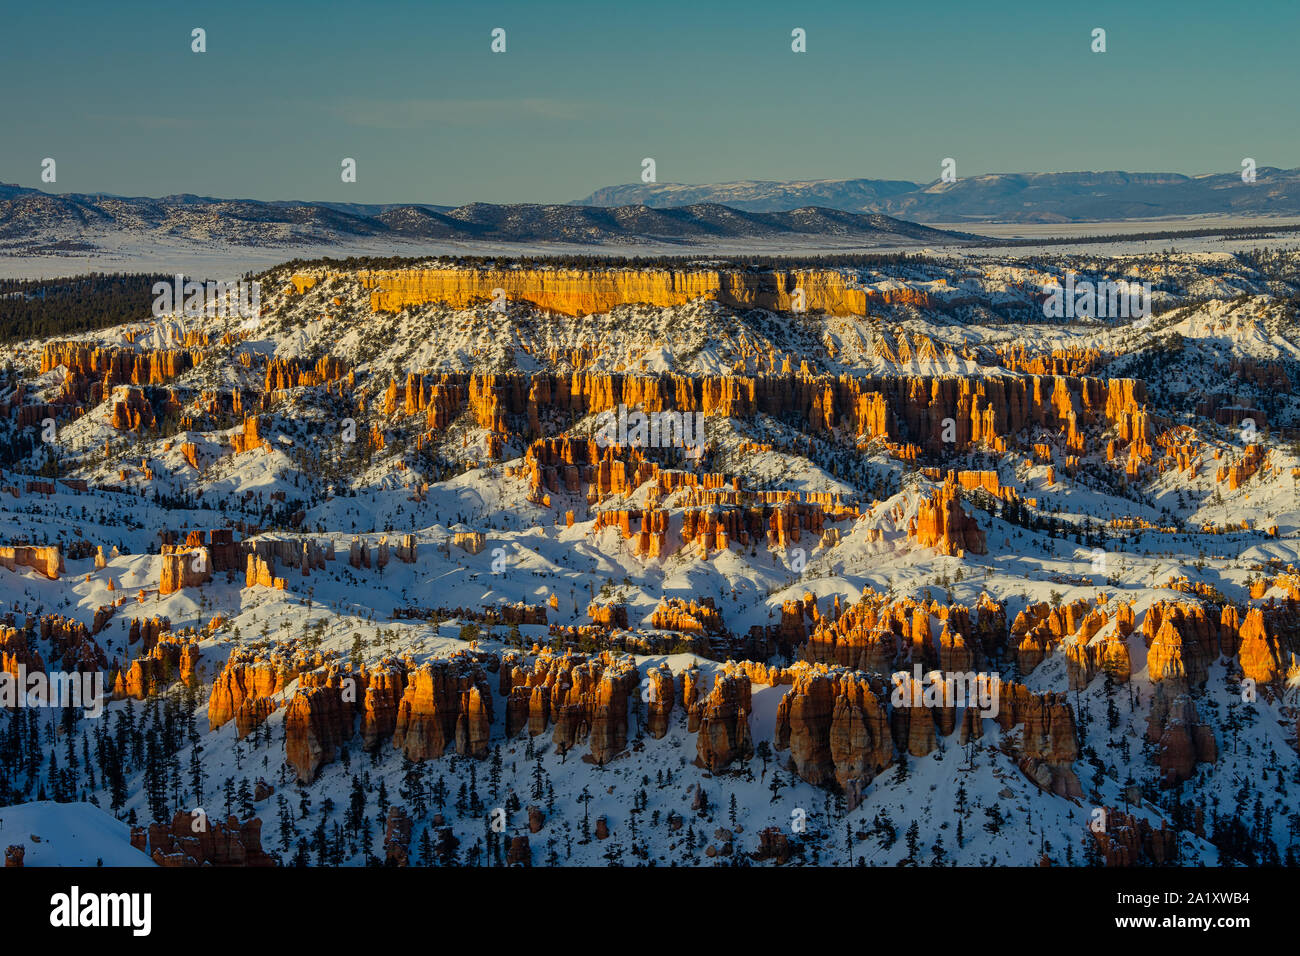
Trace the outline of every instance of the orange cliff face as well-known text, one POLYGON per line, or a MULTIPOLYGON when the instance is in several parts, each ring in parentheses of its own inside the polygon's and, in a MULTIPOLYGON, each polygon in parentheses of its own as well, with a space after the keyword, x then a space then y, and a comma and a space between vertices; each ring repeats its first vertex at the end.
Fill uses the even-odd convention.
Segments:
POLYGON ((411 672, 396 709, 393 745, 415 761, 441 757, 450 748, 460 755, 482 759, 488 755, 488 742, 492 713, 492 696, 483 667, 468 657, 463 656, 450 659, 431 661, 411 672))
MULTIPOLYGON (((817 622, 801 652, 803 659, 817 663, 836 664, 869 672, 889 673, 896 667, 920 663, 924 668, 957 671, 972 671, 997 656, 1007 643, 1008 630, 1005 607, 982 594, 974 606, 918 602, 907 597, 891 598, 866 588, 860 600, 843 611, 813 618, 817 622), (937 653, 933 637, 936 631, 940 637, 937 653)), ((805 607, 812 601, 812 595, 805 595, 805 607)))
POLYGON ((858 672, 801 663, 792 667, 792 687, 778 704, 773 745, 777 751, 790 750, 790 767, 803 780, 818 785, 834 780, 845 789, 862 787, 894 761, 894 746, 885 702, 879 696, 881 688, 872 688, 868 675, 858 672))
POLYGON ((1083 690, 1098 673, 1109 673, 1115 683, 1127 683, 1131 676, 1131 660, 1126 642, 1118 631, 1114 631, 1104 640, 1093 644, 1082 638, 1065 646, 1069 686, 1071 690, 1083 690))
MULTIPOLYGON (((530 736, 538 736, 553 726, 555 743, 567 750, 583 742, 596 724, 602 733, 592 740, 591 760, 602 764, 626 745, 628 695, 636 688, 636 671, 606 653, 590 657, 576 653, 557 654, 545 649, 530 659, 517 654, 508 655, 500 667, 500 692, 507 695, 506 734, 512 737, 526 728, 530 736), (607 675, 613 683, 605 688, 601 682, 607 675)), ((666 667, 650 669, 649 676, 653 690, 648 706, 652 732, 661 737, 668 731, 667 721, 676 697, 672 673, 666 667)))
POLYGON ((1114 356, 1094 348, 1082 347, 1056 348, 1046 352, 1031 354, 1023 344, 1008 346, 996 346, 995 351, 1002 366, 1011 370, 1041 375, 1059 375, 1080 376, 1087 375, 1114 356))
POLYGON ((1234 491, 1267 463, 1269 451, 1256 444, 1251 444, 1246 447, 1241 460, 1227 465, 1221 465, 1216 472, 1216 483, 1227 483, 1230 491, 1234 491))
POLYGON ((917 516, 909 525, 908 533, 920 546, 934 548, 946 556, 960 556, 965 553, 983 554, 987 551, 984 533, 972 518, 960 506, 957 485, 947 482, 920 502, 917 516))
POLYGON ((670 725, 670 718, 676 698, 676 684, 673 676, 667 665, 652 666, 647 670, 648 690, 650 698, 646 705, 647 711, 647 727, 652 737, 662 739, 668 732, 670 725))
POLYGON ((112 396, 112 407, 110 415, 110 423, 113 428, 119 430, 138 430, 142 428, 152 428, 156 424, 155 411, 140 387, 120 387, 114 389, 112 396))
POLYGON ((114 679, 112 695, 114 700, 129 699, 143 700, 165 690, 177 681, 188 687, 196 687, 199 682, 199 664, 200 652, 197 642, 191 638, 165 636, 145 655, 132 661, 128 668, 118 673, 114 679))
POLYGON ((0 546, 0 566, 16 572, 19 568, 30 568, 52 580, 57 580, 65 570, 64 560, 61 548, 57 546, 0 546))
MULTIPOLYGON (((580 654, 557 654, 545 651, 530 660, 511 654, 501 665, 500 690, 508 695, 506 727, 512 737, 526 726, 532 737, 553 726, 552 740, 564 753, 585 742, 590 746, 584 761, 603 765, 626 748, 628 733, 628 707, 632 694, 638 691, 641 676, 630 659, 605 653, 590 657, 580 654)), ((671 674, 664 672, 650 678, 656 691, 650 710, 651 717, 667 731, 667 718, 673 703, 671 674)))
MULTIPOLYGON (((618 305, 643 304, 666 308, 699 299, 713 299, 731 307, 791 311, 798 303, 796 290, 802 290, 803 308, 839 315, 866 315, 868 305, 904 301, 927 305, 926 294, 908 289, 882 292, 852 287, 847 274, 829 270, 775 271, 762 273, 712 270, 629 270, 521 269, 487 270, 456 268, 394 270, 348 274, 371 291, 371 308, 376 311, 396 311, 411 305, 442 303, 459 309, 493 302, 499 288, 509 301, 526 301, 543 310, 573 316, 607 312, 618 305)), ((318 281, 315 275, 295 275, 292 280, 295 291, 304 292, 318 281)))
POLYGON ((99 384, 98 397, 82 393, 76 396, 102 402, 105 390, 116 385, 153 385, 162 384, 202 362, 206 353, 200 349, 146 350, 95 347, 69 342, 50 342, 44 346, 41 357, 40 375, 62 366, 66 368, 71 379, 99 384))
MULTIPOLYGON (((904 674, 891 693, 878 677, 838 667, 800 662, 771 678, 794 685, 778 705, 774 745, 778 751, 790 750, 790 768, 804 780, 818 785, 833 779, 845 790, 854 806, 867 782, 893 761, 895 749, 920 757, 937 749, 937 737, 958 733, 959 745, 983 736, 983 714, 967 699, 958 728, 956 701, 942 685, 943 701, 936 706, 917 706, 924 696, 919 683, 904 674)), ((1082 796, 1081 786, 1071 766, 1080 754, 1073 712, 1063 694, 1033 694, 1022 685, 995 681, 984 680, 980 694, 989 693, 999 706, 991 716, 1004 734, 1024 726, 1019 741, 1007 741, 1024 775, 1042 789, 1070 799, 1082 796)))
POLYGON ((722 634, 725 630, 725 625, 712 597, 707 597, 698 602, 675 598, 662 598, 652 613, 650 623, 651 628, 698 634, 722 634))
POLYGON ((299 689, 288 705, 285 719, 286 759, 295 770, 300 782, 311 782, 356 733, 356 717, 361 716, 360 731, 363 749, 373 751, 387 741, 414 761, 439 758, 451 747, 460 755, 481 759, 487 757, 492 715, 492 698, 483 666, 471 655, 459 654, 451 658, 431 660, 414 669, 394 659, 386 659, 374 667, 355 672, 336 661, 299 675, 299 689))
POLYGON ((1031 692, 1021 684, 1003 683, 1001 687, 999 710, 994 719, 1005 733, 1019 725, 1024 727, 1020 752, 1020 767, 1027 777, 1041 788, 1067 798, 1082 798, 1082 788, 1071 766, 1080 754, 1074 713, 1065 694, 1031 692))
MULTIPOLYGON (((743 672, 725 672, 716 674, 713 689, 708 696, 687 705, 691 721, 697 723, 697 765, 712 771, 723 771, 734 762, 749 760, 754 751, 747 717, 752 709, 750 677, 743 672)), ((692 687, 698 687, 698 678, 692 680, 692 687)))
POLYGON ((1287 647, 1284 634, 1296 635, 1295 620, 1286 621, 1290 626, 1278 626, 1286 615, 1282 613, 1266 614, 1265 610, 1257 607, 1249 610, 1241 624, 1238 637, 1238 653, 1243 676, 1254 681, 1260 686, 1271 684, 1287 675, 1288 648, 1291 651, 1290 658, 1294 661, 1296 646, 1287 647))
POLYGON ((151 619, 142 620, 133 618, 130 625, 128 645, 132 646, 139 642, 143 641, 141 652, 146 653, 152 650, 161 636, 171 630, 171 623, 169 619, 155 617, 151 619))
POLYGON ((50 642, 53 660, 58 662, 61 670, 88 673, 108 670, 109 666, 105 653, 93 638, 89 629, 79 621, 58 615, 46 615, 41 618, 40 627, 41 638, 50 642))
POLYGON ((165 596, 190 587, 197 587, 212 580, 213 560, 206 548, 196 548, 192 550, 168 545, 162 547, 159 595, 165 596))
MULTIPOLYGON (((1145 410, 1146 388, 1140 380, 1050 376, 1003 377, 837 376, 799 374, 703 376, 651 375, 583 371, 571 373, 468 373, 408 374, 403 383, 393 379, 382 394, 381 406, 386 414, 425 414, 429 428, 441 428, 467 410, 478 425, 495 433, 516 433, 533 440, 545 435, 540 423, 548 409, 570 416, 601 413, 619 407, 744 418, 762 414, 804 421, 814 433, 838 427, 858 436, 896 441, 904 438, 933 451, 982 444, 1003 449, 1030 427, 1056 429, 1071 452, 1083 450, 1085 430, 1115 427, 1119 442, 1130 445, 1130 458, 1139 465, 1152 460, 1151 427, 1145 410)), ((960 480, 982 484, 987 480, 973 473, 960 480)))
POLYGON ((242 739, 264 721, 282 702, 272 699, 283 693, 287 684, 301 673, 323 666, 324 660, 319 653, 311 654, 279 648, 272 649, 264 656, 259 648, 235 648, 212 684, 208 709, 209 730, 215 730, 235 719, 238 739, 242 739))
POLYGON ((290 702, 285 715, 286 760, 294 768, 299 782, 308 783, 314 780, 323 766, 336 758, 338 748, 353 737, 356 712, 357 684, 356 677, 332 665, 325 669, 308 672, 301 675, 299 689, 290 702))
MULTIPOLYGON (((1071 681, 1085 687, 1100 668, 1108 667, 1117 680, 1126 681, 1129 668, 1126 645, 1095 647, 1090 644, 1091 639, 1109 623, 1108 615, 1100 608, 1106 603, 1103 595, 1097 595, 1097 607, 1086 597, 1066 605, 1054 606, 1046 602, 1029 605, 1018 614, 1011 628, 1011 637, 1016 650, 1020 674, 1029 675, 1064 639, 1074 636, 1075 640, 1067 644, 1067 666, 1071 681)), ((1131 612, 1125 605, 1117 611, 1118 628, 1122 629, 1131 612)))
POLYGON ((305 364, 302 360, 274 357, 267 363, 264 389, 267 393, 304 386, 316 386, 337 380, 348 374, 348 366, 338 357, 326 354, 313 364, 305 364))
POLYGON ((27 641, 26 633, 22 628, 0 626, 0 671, 17 677, 20 673, 20 668, 30 672, 45 672, 45 663, 38 649, 27 641))
POLYGON ((235 455, 259 449, 269 449, 269 444, 259 436, 259 420, 256 415, 245 418, 241 433, 230 436, 235 455))
POLYGON ((1148 611, 1141 629, 1148 648, 1147 660, 1149 677, 1154 682, 1167 682, 1184 692, 1203 687, 1208 677, 1208 666, 1221 650, 1221 620, 1218 615, 1208 614, 1200 602, 1171 602, 1161 601, 1153 604, 1148 611))

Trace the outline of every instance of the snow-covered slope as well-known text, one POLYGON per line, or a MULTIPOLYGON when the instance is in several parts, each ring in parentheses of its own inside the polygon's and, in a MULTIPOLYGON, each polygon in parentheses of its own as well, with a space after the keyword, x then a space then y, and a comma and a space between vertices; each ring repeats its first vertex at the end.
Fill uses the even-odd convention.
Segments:
MULTIPOLYGON (((1094 810, 1132 817, 1112 833, 1136 861, 1170 861, 1162 827, 1182 862, 1231 863, 1295 860, 1297 576, 1300 517, 1296 254, 897 260, 853 267, 851 280, 874 294, 866 316, 735 310, 705 298, 666 308, 627 303, 602 314, 562 317, 513 300, 505 312, 427 302, 396 313, 372 311, 369 289, 339 264, 270 269, 258 318, 173 317, 3 348, 6 452, 0 472, 0 547, 60 546, 65 568, 55 580, 26 564, 0 568, 0 613, 12 613, 6 662, 30 650, 67 665, 64 617, 82 624, 122 686, 102 718, 84 718, 52 747, 60 713, 19 709, 0 718, 8 763, 0 815, 69 812, 84 799, 143 824, 202 806, 212 819, 259 817, 262 848, 287 862, 360 864, 383 857, 388 807, 400 804, 411 821, 411 862, 432 861, 443 832, 458 839, 457 862, 505 858, 512 837, 528 837, 532 864, 760 863, 760 833, 774 827, 806 864, 1083 864, 1100 853, 1094 810), (964 613, 971 668, 1000 674, 1070 726, 986 717, 971 741, 959 719, 930 742, 893 728, 888 765, 844 781, 807 779, 819 715, 800 673, 822 665, 833 628, 878 601, 902 615, 871 626, 897 640, 878 668, 854 650, 823 673, 872 680, 883 708, 892 671, 951 664, 964 613), (317 689, 328 674, 412 673, 453 657, 483 669, 485 745, 470 742, 467 698, 455 697, 444 756, 410 761, 391 727, 366 735, 383 702, 363 688, 340 739, 326 746, 317 689), (529 735, 499 675, 569 652, 590 669, 637 668, 618 731, 607 700, 586 714, 581 747, 560 747, 558 710, 529 735), (697 461, 672 448, 587 450, 604 408, 634 394, 633 409, 705 412, 707 448, 697 461), (1153 283, 1151 321, 1047 320, 1043 290, 1065 276, 1153 283), (284 670, 243 740, 238 719, 206 721, 236 661, 310 655, 311 667, 284 670), (748 746, 720 765, 703 758, 737 716, 708 695, 736 674, 727 657, 774 667, 782 682, 749 681, 748 746), (702 688, 694 717, 679 698, 658 735, 637 700, 658 665, 702 688), (198 651, 189 689, 164 648, 150 656, 131 621, 157 618, 198 651), (1130 679, 1071 668, 1121 644, 1130 679), (311 750, 303 725, 327 758, 304 774, 294 754, 311 750), (543 608, 546 623, 507 621, 505 607, 543 608), (978 607, 997 606, 1002 623, 976 636, 978 607), (1225 630, 1225 607, 1265 623, 1225 630), (307 272, 320 280, 301 292, 289 280, 307 272), (504 834, 490 828, 494 808, 505 810, 504 834)), ((862 742, 843 722, 825 744, 838 770, 862 742)), ((408 714, 432 706, 405 683, 408 714)))

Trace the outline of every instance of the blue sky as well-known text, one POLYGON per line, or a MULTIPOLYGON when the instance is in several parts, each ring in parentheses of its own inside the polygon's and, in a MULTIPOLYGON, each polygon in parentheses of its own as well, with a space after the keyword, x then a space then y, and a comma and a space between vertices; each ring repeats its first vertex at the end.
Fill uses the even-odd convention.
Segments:
POLYGON ((157 195, 185 192, 231 197, 379 202, 565 202, 600 186, 639 181, 642 157, 655 157, 659 182, 839 178, 936 179, 943 157, 956 157, 959 177, 987 172, 1110 169, 1196 173, 1238 170, 1245 155, 1265 166, 1300 167, 1300 59, 1295 52, 1300 6, 1296 1, 1119 3, 933 2, 551 2, 456 4, 434 2, 122 3, 9 4, 0 45, 0 180, 57 191, 157 195), (41 159, 58 161, 57 184, 40 183, 41 159), (807 54, 790 52, 792 28, 807 30, 807 54), (1092 28, 1107 29, 1107 53, 1090 52, 1092 28), (343 157, 357 159, 357 183, 340 182, 343 157), (207 53, 190 52, 192 28, 207 30, 207 53), (489 52, 494 27, 506 29, 506 53, 489 52))

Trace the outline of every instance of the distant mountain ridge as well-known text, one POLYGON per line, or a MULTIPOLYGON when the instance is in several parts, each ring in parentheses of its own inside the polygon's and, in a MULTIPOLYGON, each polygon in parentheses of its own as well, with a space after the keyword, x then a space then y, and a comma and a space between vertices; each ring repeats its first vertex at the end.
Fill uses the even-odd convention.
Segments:
POLYGON ((696 203, 662 210, 639 204, 611 207, 565 205, 471 203, 460 208, 420 204, 359 204, 320 202, 227 200, 185 194, 158 198, 134 198, 95 194, 53 194, 30 188, 0 184, 0 249, 16 250, 65 242, 94 246, 96 239, 130 237, 258 246, 342 244, 359 239, 596 243, 669 242, 687 243, 721 239, 778 239, 801 236, 830 237, 870 244, 950 244, 978 237, 913 224, 882 214, 863 214, 813 206, 770 212, 743 211, 715 203, 696 203))
POLYGON ((775 212, 811 205, 861 214, 882 214, 924 223, 995 222, 1058 223, 1205 215, 1300 215, 1300 170, 1259 166, 1254 183, 1243 182, 1240 171, 1193 176, 1174 173, 1084 172, 1052 173, 1004 173, 959 178, 953 183, 859 179, 782 182, 748 181, 699 185, 638 183, 601 188, 575 204, 583 206, 620 206, 636 203, 663 209, 695 203, 718 203, 747 212, 775 212))

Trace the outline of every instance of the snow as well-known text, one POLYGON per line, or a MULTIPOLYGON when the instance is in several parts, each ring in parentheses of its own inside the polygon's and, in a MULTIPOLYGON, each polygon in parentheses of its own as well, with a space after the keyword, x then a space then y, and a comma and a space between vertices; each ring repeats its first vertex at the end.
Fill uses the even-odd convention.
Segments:
MULTIPOLYGON (((125 637, 131 617, 169 616, 174 630, 225 621, 200 641, 205 681, 238 646, 318 632, 320 651, 349 655, 358 633, 369 664, 392 652, 418 662, 464 650, 459 621, 391 620, 398 608, 451 608, 557 599, 551 623, 581 625, 592 600, 626 602, 632 625, 644 624, 662 597, 713 597, 733 633, 780 621, 782 602, 811 592, 824 610, 836 596, 845 608, 869 590, 971 604, 983 593, 1006 603, 1008 619, 1032 602, 1097 598, 1133 601, 1138 622, 1156 600, 1188 600, 1188 593, 1164 587, 1171 575, 1209 586, 1241 605, 1259 563, 1300 564, 1300 456, 1277 435, 1260 435, 1271 461, 1233 496, 1215 481, 1215 450, 1228 462, 1244 454, 1243 433, 1196 416, 1192 397, 1209 383, 1229 382, 1234 404, 1266 409, 1270 428, 1300 428, 1300 398, 1231 376, 1232 362, 1247 358, 1296 370, 1300 341, 1279 300, 1297 292, 1224 257, 1182 255, 1155 263, 1136 255, 1108 262, 1096 248, 1083 247, 1098 267, 1131 277, 1158 265, 1165 294, 1187 302, 1143 328, 1105 323, 1043 324, 1041 312, 1008 318, 996 308, 1029 308, 1029 282, 1085 263, 1038 256, 951 259, 859 274, 862 284, 979 298, 950 312, 894 307, 870 318, 733 313, 707 301, 666 309, 630 306, 569 320, 514 306, 509 314, 422 306, 399 316, 373 316, 360 284, 330 283, 290 299, 268 278, 258 335, 170 382, 176 389, 261 388, 260 374, 233 360, 237 350, 309 359, 329 351, 353 365, 369 402, 407 372, 549 368, 564 373, 634 369, 672 375, 756 374, 758 356, 788 356, 826 375, 1016 375, 991 359, 993 345, 1025 344, 1033 352, 1091 346, 1105 353, 1104 377, 1134 375, 1148 381, 1153 412, 1196 428, 1203 445, 1200 473, 1150 473, 1126 487, 1106 480, 1105 447, 1087 447, 1081 474, 1046 484, 1046 465, 1012 451, 996 462, 1002 481, 1067 527, 1057 537, 1013 525, 965 500, 988 539, 989 555, 947 558, 916 546, 905 533, 929 484, 876 443, 841 434, 815 434, 766 416, 706 423, 717 466, 752 488, 840 493, 862 504, 861 518, 835 522, 841 543, 825 548, 805 538, 807 565, 798 573, 788 550, 734 547, 703 562, 683 552, 656 559, 637 557, 615 529, 594 530, 596 511, 644 504, 647 488, 588 507, 585 494, 555 493, 550 509, 526 500, 521 444, 507 445, 504 461, 442 476, 391 447, 325 477, 340 453, 338 405, 318 390, 295 388, 262 417, 273 452, 228 455, 229 426, 149 438, 122 435, 109 427, 107 401, 59 427, 63 474, 122 489, 0 495, 0 540, 104 543, 108 564, 70 558, 62 581, 0 569, 0 611, 61 613, 90 625, 99 606, 129 596, 97 640, 112 660, 136 656, 125 637), (241 572, 160 599, 159 532, 264 523, 278 493, 304 514, 297 531, 279 527, 268 536, 333 543, 337 559, 306 578, 288 569, 286 591, 244 587, 241 572), (414 534, 420 560, 371 570, 350 568, 346 556, 354 533, 374 542, 414 534), (1071 530, 1119 515, 1175 529, 1109 535, 1105 578, 1092 573, 1090 549, 1071 530), (488 546, 475 556, 449 544, 455 532, 484 532, 488 546), (179 453, 182 440, 198 443, 205 470, 196 473, 179 453), (1202 531, 1249 518, 1254 528, 1223 534, 1202 531), (591 364, 576 369, 568 356, 586 346, 591 364), (918 335, 934 342, 934 356, 921 357, 918 335)), ((788 827, 796 809, 829 836, 818 851, 824 863, 845 863, 844 828, 854 834, 852 858, 893 865, 907 854, 903 834, 914 820, 925 860, 940 837, 949 859, 967 865, 1079 861, 1092 799, 1076 803, 1039 791, 1001 748, 1020 734, 984 721, 984 737, 970 752, 947 737, 944 750, 882 773, 850 814, 825 791, 792 778, 783 756, 723 775, 695 766, 696 744, 679 705, 664 740, 634 736, 627 752, 602 768, 556 752, 547 735, 532 741, 555 795, 546 830, 532 838, 535 863, 553 848, 563 863, 600 865, 614 844, 631 864, 632 819, 650 861, 683 863, 688 825, 705 847, 737 806, 736 847, 752 850, 763 826, 788 827), (609 819, 610 840, 581 842, 583 788, 593 795, 587 814, 609 819), (898 839, 856 838, 878 818, 892 820, 898 839), (984 828, 994 805, 1008 818, 994 833, 984 828), (690 810, 699 787, 709 795, 712 811, 690 810), (665 824, 670 812, 687 818, 679 832, 665 824), (644 787, 646 812, 631 812, 644 787)), ((327 765, 318 781, 298 789, 285 772, 282 707, 266 722, 272 742, 236 741, 234 723, 201 735, 210 802, 221 781, 266 778, 277 792, 259 805, 264 847, 288 859, 298 834, 282 844, 278 797, 298 816, 300 789, 312 800, 306 835, 332 800, 329 824, 343 821, 353 775, 369 774, 372 823, 380 780, 395 803, 404 778, 402 756, 389 745, 327 765)), ((1261 699, 1235 748, 1222 719, 1239 698, 1230 663, 1215 660, 1198 708, 1215 722, 1220 761, 1186 786, 1200 807, 1235 815, 1243 781, 1259 781, 1272 840, 1286 848, 1294 799, 1271 787, 1276 773, 1296 774, 1294 704, 1261 699)), ((1124 806, 1127 777, 1153 779, 1144 744, 1153 689, 1141 635, 1128 637, 1137 704, 1120 692, 1118 724, 1110 729, 1102 680, 1069 697, 1102 772, 1082 756, 1075 771, 1106 807, 1124 806)), ((2 808, 3 834, 35 832, 26 860, 134 865, 123 822, 86 804, 40 803, 2 808)), ((492 674, 494 728, 505 768, 497 796, 487 793, 488 763, 475 765, 485 805, 535 802, 527 740, 503 740, 505 703, 492 674)), ((449 756, 423 766, 426 783, 445 777, 453 794, 444 814, 467 850, 483 834, 481 816, 451 809, 470 762, 449 756)), ((95 344, 163 343, 210 322, 180 318, 166 330, 139 323, 77 337, 95 344)), ((456 458, 482 457, 488 434, 464 415, 435 440, 435 450, 456 458)), ((755 686, 750 726, 755 743, 773 740, 777 704, 789 688, 755 686)), ((1058 646, 1024 682, 1034 691, 1067 691, 1064 650, 1058 646)), ((720 664, 687 654, 637 656, 637 666, 701 667, 708 688, 720 664)), ((66 369, 25 379, 29 400, 57 395, 66 369)), ((119 814, 149 818, 142 777, 134 776, 119 814)), ((1219 863, 1217 848, 1185 833, 1182 851, 1194 862, 1219 863)), ((4 347, 0 358, 31 370, 41 342, 4 347)), ((506 628, 484 628, 477 649, 501 652, 506 628)), ((349 865, 380 852, 378 833, 369 849, 350 839, 349 865)), ((1134 812, 1158 824, 1170 810, 1151 801, 1134 812)), ((0 488, 32 480, 13 466, 0 471, 0 488)), ((520 626, 525 641, 546 639, 545 627, 520 626)), ((115 723, 126 705, 114 702, 103 719, 115 723)), ((416 836, 432 825, 432 813, 416 821, 416 836)), ((206 690, 196 704, 205 728, 206 690)), ((680 494, 662 503, 680 512, 680 494)))
POLYGON ((130 845, 130 826, 89 803, 56 803, 49 801, 38 801, 0 808, 0 840, 5 846, 24 845, 23 866, 28 867, 144 867, 156 865, 149 857, 130 845))

